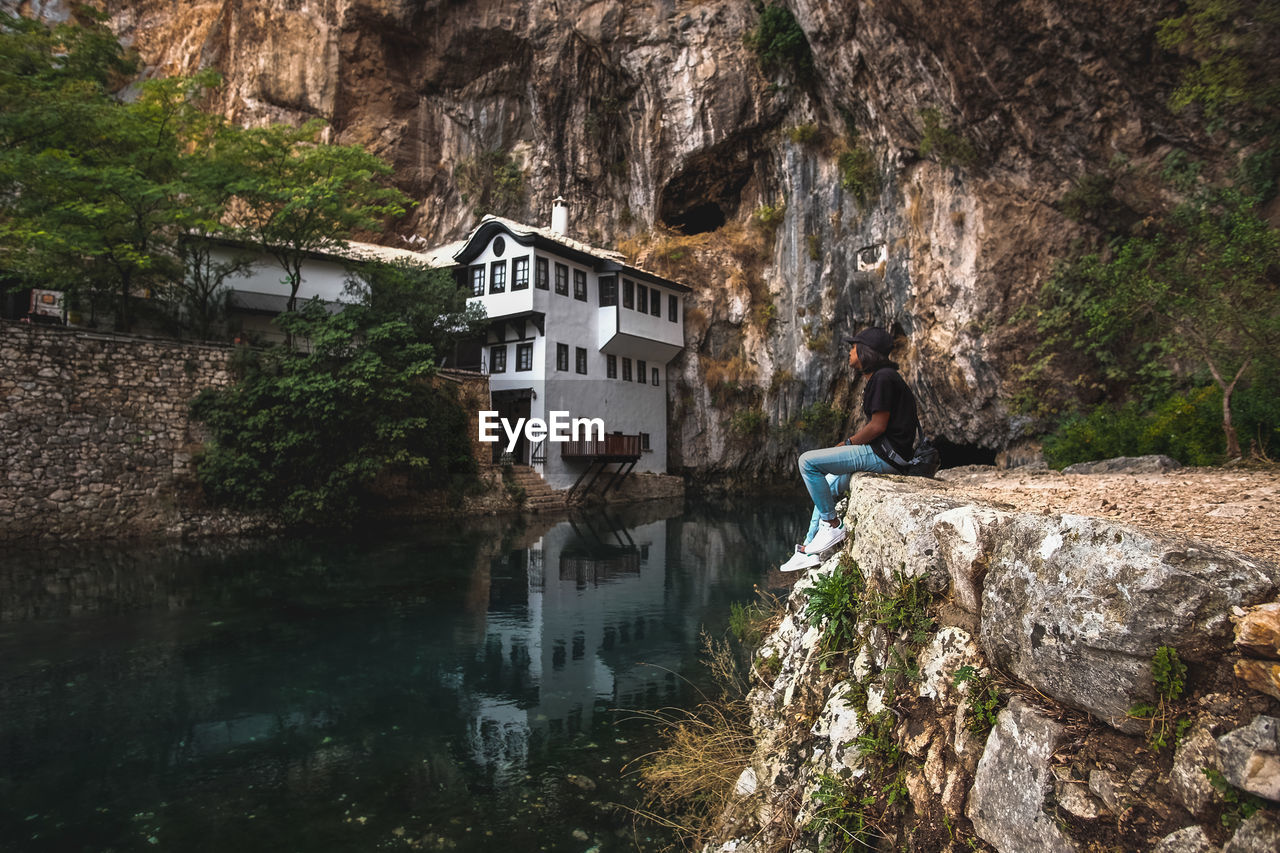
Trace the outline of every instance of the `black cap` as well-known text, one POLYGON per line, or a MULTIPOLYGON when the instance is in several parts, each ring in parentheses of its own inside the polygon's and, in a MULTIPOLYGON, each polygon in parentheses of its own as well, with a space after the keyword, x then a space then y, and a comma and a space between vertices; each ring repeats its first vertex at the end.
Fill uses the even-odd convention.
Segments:
POLYGON ((890 333, 879 327, 870 327, 863 330, 853 337, 846 339, 846 343, 850 345, 860 343, 887 357, 892 349, 893 345, 893 339, 890 333))

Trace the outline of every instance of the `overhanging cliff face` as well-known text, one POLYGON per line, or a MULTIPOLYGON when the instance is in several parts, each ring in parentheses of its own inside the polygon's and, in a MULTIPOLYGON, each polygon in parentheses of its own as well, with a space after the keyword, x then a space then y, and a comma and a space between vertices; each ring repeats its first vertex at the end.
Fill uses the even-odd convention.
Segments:
POLYGON ((113 24, 157 71, 173 74, 212 64, 228 77, 219 107, 245 123, 323 117, 333 123, 335 140, 363 144, 395 163, 398 181, 420 204, 403 229, 432 244, 457 237, 474 223, 477 204, 529 221, 545 221, 557 193, 571 198, 576 236, 604 243, 663 223, 695 233, 746 220, 764 204, 785 210, 752 274, 764 284, 744 296, 732 288, 733 253, 702 280, 690 280, 707 323, 672 370, 679 382, 676 467, 706 475, 788 476, 798 442, 786 430, 735 432, 722 401, 707 388, 708 362, 734 357, 755 391, 748 404, 776 428, 818 399, 853 408, 840 336, 868 323, 890 325, 906 342, 897 354, 924 407, 926 428, 956 444, 997 449, 1016 441, 1026 426, 1006 405, 1030 341, 1028 328, 1006 322, 1084 231, 1063 217, 1055 205, 1077 178, 1123 160, 1134 175, 1158 175, 1160 161, 1175 145, 1195 151, 1200 141, 1163 106, 1178 68, 1155 44, 1155 22, 1175 11, 1175 3, 1038 0, 1023 2, 787 0, 813 51, 816 74, 808 84, 764 77, 744 38, 758 23, 752 4, 738 2, 491 0, 425 2, 238 0, 175 5, 154 0, 109 0, 113 24), (521 191, 498 192, 486 183, 496 168, 513 166, 524 176, 521 191), (849 183, 845 153, 861 151, 875 191, 849 183))

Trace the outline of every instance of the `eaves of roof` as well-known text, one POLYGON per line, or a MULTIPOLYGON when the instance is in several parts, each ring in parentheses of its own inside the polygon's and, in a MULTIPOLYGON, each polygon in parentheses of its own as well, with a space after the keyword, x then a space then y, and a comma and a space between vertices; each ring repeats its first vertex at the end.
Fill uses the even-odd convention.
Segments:
POLYGON ((520 245, 529 246, 556 254, 587 266, 598 272, 617 272, 686 293, 691 292, 692 288, 652 272, 626 264, 621 252, 591 246, 547 228, 529 226, 501 217, 490 215, 484 218, 452 256, 454 263, 461 265, 468 264, 478 256, 496 233, 503 230, 520 245))

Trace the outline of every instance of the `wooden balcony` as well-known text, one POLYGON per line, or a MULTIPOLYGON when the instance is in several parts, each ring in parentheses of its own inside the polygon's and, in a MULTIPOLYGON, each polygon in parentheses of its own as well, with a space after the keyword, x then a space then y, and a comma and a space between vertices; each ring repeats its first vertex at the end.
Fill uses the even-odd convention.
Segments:
POLYGON ((561 456, 566 459, 584 459, 603 462, 636 462, 641 456, 641 440, 639 435, 609 434, 601 440, 568 441, 561 445, 561 456))

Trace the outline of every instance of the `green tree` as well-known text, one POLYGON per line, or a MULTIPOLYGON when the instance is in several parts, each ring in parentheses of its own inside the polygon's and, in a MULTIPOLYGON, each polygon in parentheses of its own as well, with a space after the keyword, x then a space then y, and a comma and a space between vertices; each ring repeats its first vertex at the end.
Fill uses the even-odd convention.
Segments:
POLYGON ((390 262, 365 262, 354 268, 347 282, 346 292, 375 316, 403 321, 412 328, 415 339, 428 344, 441 359, 448 355, 456 341, 475 335, 483 329, 486 317, 484 307, 476 303, 468 303, 470 291, 459 286, 449 271, 404 259, 390 262))
POLYGON ((240 178, 233 183, 235 233, 247 241, 261 245, 282 267, 290 293, 287 309, 295 312, 304 259, 313 253, 341 249, 356 231, 379 229, 384 218, 402 215, 410 202, 404 194, 384 183, 392 167, 359 146, 322 144, 320 137, 325 123, 315 119, 298 128, 282 125, 244 130, 227 141, 243 168, 240 178))
POLYGON ((98 15, 84 12, 80 23, 54 25, 12 16, 0 16, 0 184, 0 244, 4 264, 31 284, 42 284, 87 297, 93 305, 105 299, 114 303, 117 328, 129 328, 135 297, 149 293, 162 296, 174 281, 181 282, 179 239, 201 221, 217 220, 220 208, 204 203, 207 154, 221 121, 198 107, 207 90, 221 83, 215 72, 144 82, 124 101, 112 94, 126 83, 134 68, 98 15))
POLYGON ((15 168, 6 241, 15 251, 16 266, 28 277, 77 294, 88 289, 90 296, 111 295, 117 329, 129 329, 132 324, 132 302, 141 295, 161 295, 180 273, 176 247, 188 211, 189 169, 193 160, 187 146, 209 119, 196 106, 206 89, 216 83, 216 74, 187 78, 170 78, 143 83, 134 101, 118 102, 108 99, 80 111, 78 133, 56 145, 24 145, 11 153, 10 164, 15 168))
POLYGON ((1191 364, 1204 368, 1218 388, 1222 398, 1222 427, 1229 457, 1241 455, 1232 413, 1232 396, 1243 379, 1280 349, 1280 294, 1274 277, 1280 266, 1280 234, 1260 215, 1255 198, 1227 188, 1183 204, 1146 234, 1113 242, 1109 255, 1091 254, 1058 271, 1044 290, 1040 326, 1050 348, 1068 345, 1090 357, 1104 380, 1138 386, 1165 382, 1191 364))
POLYGON ((73 21, 50 26, 43 22, 0 11, 0 157, 20 148, 66 147, 69 142, 82 135, 85 124, 92 125, 99 109, 110 100, 110 94, 137 70, 104 22, 104 16, 84 6, 75 7, 73 21))
POLYGON ((379 508, 372 485, 384 473, 404 473, 415 486, 445 486, 474 472, 466 416, 446 384, 433 385, 434 347, 416 337, 412 323, 383 315, 368 304, 354 305, 333 316, 315 299, 296 312, 283 315, 278 321, 290 336, 309 341, 305 350, 285 347, 265 351, 251 359, 242 378, 230 388, 205 390, 193 404, 193 415, 208 425, 212 438, 197 463, 197 477, 212 500, 240 508, 278 513, 286 522, 306 524, 349 523, 379 508))
POLYGON ((238 137, 245 131, 211 115, 206 124, 188 143, 187 185, 180 216, 181 234, 176 246, 182 273, 170 283, 173 305, 182 324, 190 328, 198 338, 213 337, 218 320, 225 315, 230 291, 226 286, 227 279, 251 269, 255 254, 223 239, 228 230, 226 221, 237 183, 243 176, 242 146, 238 137))

